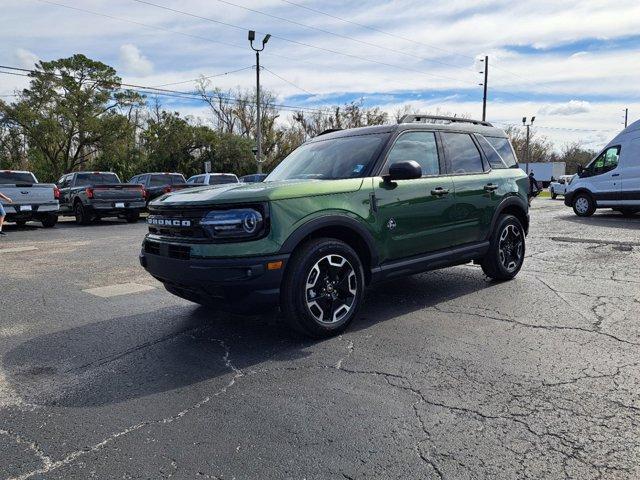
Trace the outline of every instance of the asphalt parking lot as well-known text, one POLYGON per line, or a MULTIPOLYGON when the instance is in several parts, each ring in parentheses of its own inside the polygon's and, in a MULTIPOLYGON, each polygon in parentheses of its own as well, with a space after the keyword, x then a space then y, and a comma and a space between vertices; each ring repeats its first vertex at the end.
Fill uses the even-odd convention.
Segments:
POLYGON ((540 198, 534 202, 526 263, 518 278, 508 283, 488 283, 477 266, 467 265, 408 278, 370 289, 361 316, 343 336, 316 343, 291 334, 274 315, 244 318, 207 310, 170 295, 138 266, 137 253, 147 226, 107 220, 85 228, 63 220, 56 229, 6 227, 9 235, 0 242, 0 478, 198 478, 229 479, 266 478, 324 479, 335 478, 426 478, 467 479, 490 478, 640 478, 640 216, 630 219, 605 211, 583 220, 560 202, 540 198))

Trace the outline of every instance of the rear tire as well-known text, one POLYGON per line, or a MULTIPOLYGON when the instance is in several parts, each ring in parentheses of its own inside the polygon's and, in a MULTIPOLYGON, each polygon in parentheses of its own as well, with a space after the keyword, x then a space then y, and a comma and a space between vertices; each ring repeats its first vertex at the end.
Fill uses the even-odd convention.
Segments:
POLYGON ((90 218, 85 208, 79 200, 74 206, 74 212, 76 224, 81 225, 88 225, 90 222, 90 218))
POLYGON ((125 219, 127 223, 135 223, 139 221, 140 215, 137 211, 136 213, 130 213, 125 216, 125 219))
POLYGON ((591 195, 585 192, 581 192, 576 195, 573 200, 573 208, 574 212, 577 216, 584 217, 590 217, 595 212, 596 208, 596 204, 591 195))
POLYGON ((558 195, 552 190, 551 191, 551 197, 554 201, 556 199, 558 195))
POLYGON ((364 275, 362 263, 356 252, 348 245, 340 240, 328 238, 310 240, 297 248, 289 261, 282 284, 280 305, 288 326, 305 335, 316 338, 330 337, 344 331, 357 314, 363 301, 364 275))
POLYGON ((523 265, 525 253, 525 232, 521 223, 518 218, 512 215, 503 215, 499 219, 490 241, 489 250, 481 262, 481 266, 484 273, 493 280, 501 281, 510 280, 516 276, 523 265))
POLYGON ((621 209, 615 209, 619 212, 625 217, 634 217, 639 210, 634 208, 623 208, 621 209))
POLYGON ((51 228, 55 226, 57 224, 58 220, 58 216, 55 214, 49 214, 41 220, 41 222, 44 228, 51 228))

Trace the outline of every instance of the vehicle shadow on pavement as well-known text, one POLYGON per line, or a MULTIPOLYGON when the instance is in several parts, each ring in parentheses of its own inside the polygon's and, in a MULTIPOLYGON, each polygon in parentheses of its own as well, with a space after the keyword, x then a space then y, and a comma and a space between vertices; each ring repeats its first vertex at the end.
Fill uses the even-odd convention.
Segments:
POLYGON ((607 213, 596 212, 593 216, 584 218, 571 214, 557 217, 558 220, 563 220, 582 225, 593 227, 615 228, 636 230, 640 229, 640 214, 637 214, 630 217, 625 217, 621 214, 614 212, 605 212, 607 213))
MULTIPOLYGON (((252 317, 242 317, 210 311, 203 307, 180 306, 92 323, 30 339, 11 350, 3 357, 3 370, 11 388, 24 403, 49 406, 86 407, 113 404, 185 387, 234 373, 230 367, 244 371, 262 368, 262 364, 285 364, 314 355, 336 358, 336 342, 311 340, 293 334, 275 313, 252 317)), ((355 333, 382 322, 481 290, 492 286, 476 268, 459 268, 452 272, 434 272, 375 286, 369 291, 361 313, 344 335, 355 333)))

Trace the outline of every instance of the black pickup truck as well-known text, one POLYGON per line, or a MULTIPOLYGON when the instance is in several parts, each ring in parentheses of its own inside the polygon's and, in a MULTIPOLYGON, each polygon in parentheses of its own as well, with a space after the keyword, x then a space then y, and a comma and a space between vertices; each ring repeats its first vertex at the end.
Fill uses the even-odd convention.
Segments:
POLYGON ((129 181, 130 184, 140 184, 144 187, 146 203, 148 203, 164 194, 179 190, 195 186, 187 183, 184 177, 181 173, 143 173, 132 177, 129 181))
POLYGON ((139 220, 140 212, 146 205, 143 186, 138 184, 123 184, 115 173, 107 172, 75 172, 62 176, 57 183, 60 193, 60 214, 73 214, 78 224, 84 225, 89 224, 92 220, 107 217, 114 217, 123 218, 131 224, 139 220))

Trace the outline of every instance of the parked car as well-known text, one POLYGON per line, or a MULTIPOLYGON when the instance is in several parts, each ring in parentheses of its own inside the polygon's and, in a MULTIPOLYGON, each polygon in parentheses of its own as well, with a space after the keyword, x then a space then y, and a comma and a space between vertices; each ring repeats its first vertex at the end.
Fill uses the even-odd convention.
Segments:
POLYGON ((74 215, 78 224, 84 225, 89 224, 92 220, 107 217, 115 217, 122 218, 131 223, 138 221, 141 210, 145 208, 144 188, 139 184, 123 184, 115 173, 107 172, 75 172, 62 176, 58 181, 58 187, 60 191, 60 212, 74 215))
POLYGON ((217 185, 233 183, 239 183, 239 179, 235 174, 225 173, 209 173, 205 174, 194 175, 187 180, 187 183, 196 186, 213 185, 217 185))
POLYGON ((139 184, 143 186, 145 199, 147 203, 152 200, 166 193, 194 186, 187 183, 183 175, 179 173, 144 173, 132 177, 129 181, 130 184, 139 184))
POLYGON ((4 170, 0 172, 0 192, 12 199, 13 203, 4 205, 7 214, 6 222, 14 222, 19 226, 23 226, 29 221, 40 221, 45 228, 50 228, 56 225, 58 219, 59 203, 59 191, 55 184, 40 184, 34 174, 27 171, 4 170))
POLYGON ((586 167, 581 168, 569 185, 564 200, 566 205, 572 207, 576 215, 584 217, 590 216, 599 208, 611 208, 627 215, 633 215, 640 210, 640 121, 636 121, 626 128, 612 140, 606 146, 586 167))
POLYGON ((245 183, 258 183, 264 181, 264 180, 267 176, 267 174, 253 174, 249 175, 246 175, 239 178, 239 181, 245 183))
POLYGON ((551 195, 552 199, 556 199, 558 195, 564 196, 566 192, 568 186, 570 182, 574 175, 561 175, 558 180, 550 183, 549 187, 549 191, 551 195))
POLYGON ((240 184, 224 188, 181 191, 150 202, 149 231, 143 243, 139 262, 173 294, 195 302, 247 313, 279 304, 290 326, 310 336, 321 337, 340 333, 354 319, 363 301, 365 285, 438 268, 475 261, 492 280, 513 279, 523 264, 529 220, 527 200, 528 178, 518 166, 505 132, 485 122, 456 118, 409 115, 400 124, 351 129, 323 134, 295 149, 261 184, 240 184))

